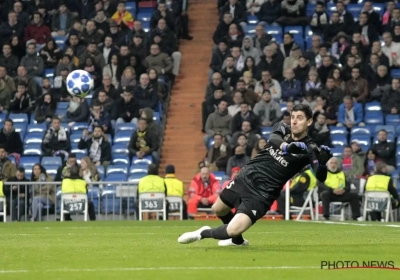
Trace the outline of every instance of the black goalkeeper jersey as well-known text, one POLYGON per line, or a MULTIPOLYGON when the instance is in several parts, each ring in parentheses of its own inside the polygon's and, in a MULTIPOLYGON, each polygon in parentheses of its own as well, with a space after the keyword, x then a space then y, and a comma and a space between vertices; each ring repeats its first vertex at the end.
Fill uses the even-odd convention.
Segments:
POLYGON ((280 149, 280 145, 283 141, 287 143, 294 142, 291 138, 290 127, 283 123, 279 123, 274 126, 271 136, 275 135, 281 137, 282 141, 279 143, 269 140, 264 148, 260 151, 258 155, 242 168, 235 181, 242 182, 248 191, 261 198, 269 198, 276 199, 279 195, 285 183, 297 174, 305 167, 310 164, 316 174, 317 180, 324 181, 326 177, 326 167, 319 167, 318 161, 315 152, 318 152, 318 148, 310 137, 307 136, 296 142, 304 142, 308 148, 308 153, 299 155, 286 154, 280 149))

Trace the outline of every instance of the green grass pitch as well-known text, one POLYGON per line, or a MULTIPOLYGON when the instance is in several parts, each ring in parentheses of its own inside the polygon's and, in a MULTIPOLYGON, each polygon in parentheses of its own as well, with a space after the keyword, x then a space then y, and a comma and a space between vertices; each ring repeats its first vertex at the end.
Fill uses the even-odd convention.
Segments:
POLYGON ((338 270, 320 270, 321 261, 394 261, 396 266, 400 266, 399 242, 400 238, 400 226, 388 227, 381 223, 341 224, 308 223, 273 221, 260 221, 244 235, 252 245, 248 247, 217 247, 217 240, 204 240, 192 244, 182 245, 177 243, 178 236, 184 232, 195 230, 204 225, 216 226, 221 224, 217 221, 142 221, 100 221, 98 222, 74 222, 10 223, 0 224, 1 247, 0 264, 0 279, 65 279, 69 280, 108 279, 199 279, 203 280, 220 279, 226 280, 247 279, 293 279, 297 280, 304 279, 352 279, 400 279, 400 270, 362 269, 338 270))

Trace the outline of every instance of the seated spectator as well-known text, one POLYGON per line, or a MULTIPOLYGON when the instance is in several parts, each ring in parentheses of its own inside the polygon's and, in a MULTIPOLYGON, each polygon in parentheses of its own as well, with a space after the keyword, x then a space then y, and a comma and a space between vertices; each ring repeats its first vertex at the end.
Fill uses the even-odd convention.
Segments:
POLYGON ((207 86, 205 96, 205 100, 207 100, 213 96, 216 89, 223 89, 223 90, 227 96, 230 96, 231 94, 231 90, 229 84, 224 80, 222 78, 221 74, 218 72, 217 72, 212 75, 212 80, 207 86))
POLYGON ((309 135, 314 141, 318 146, 324 145, 330 147, 332 147, 331 137, 330 135, 330 131, 326 122, 327 119, 324 113, 320 113, 317 117, 317 121, 312 124, 309 129, 309 135))
POLYGON ((310 66, 318 68, 322 62, 319 60, 315 58, 318 57, 320 50, 321 46, 322 46, 321 42, 322 40, 320 35, 314 34, 313 34, 311 38, 311 46, 309 46, 309 49, 304 53, 302 57, 309 62, 310 66))
POLYGON ((367 152, 363 162, 364 162, 364 171, 363 176, 368 177, 375 174, 375 165, 376 167, 377 163, 382 162, 377 156, 374 150, 370 149, 367 152))
POLYGON ((30 25, 27 26, 24 31, 24 42, 30 42, 34 43, 40 47, 38 48, 42 48, 48 41, 48 40, 52 39, 51 34, 50 27, 43 23, 42 16, 39 12, 35 12, 33 15, 33 19, 30 25))
POLYGON ((102 68, 98 66, 92 57, 86 57, 84 61, 81 61, 81 64, 79 65, 79 69, 82 69, 86 71, 92 76, 94 83, 94 87, 96 88, 100 85, 100 81, 102 73, 102 68))
POLYGON ((329 20, 328 14, 326 13, 325 8, 325 3, 321 1, 317 1, 316 8, 316 9, 312 16, 310 24, 311 29, 313 32, 313 34, 324 34, 324 33, 328 26, 329 20))
POLYGON ((137 124, 139 116, 139 106, 137 102, 133 99, 133 93, 132 95, 133 88, 131 87, 127 87, 121 95, 122 98, 118 99, 115 103, 114 110, 116 112, 112 113, 117 117, 116 123, 128 123, 128 122, 132 123, 137 124))
POLYGON ((345 96, 343 100, 343 102, 339 107, 338 118, 338 122, 337 126, 346 126, 348 130, 355 126, 362 126, 366 125, 362 122, 363 120, 363 110, 362 105, 353 101, 353 99, 349 96, 345 96))
POLYGON ((70 127, 71 126, 76 122, 86 122, 88 119, 90 113, 88 104, 85 100, 85 98, 81 98, 77 96, 73 96, 73 97, 70 101, 68 106, 66 115, 62 116, 62 122, 68 122, 70 127))
MULTIPOLYGON (((225 58, 231 57, 229 56, 233 57, 234 65, 234 67, 240 74, 244 68, 245 64, 245 58, 242 54, 241 50, 239 46, 234 46, 232 47, 231 48, 231 53, 225 58)), ((222 67, 223 70, 226 66, 227 62, 226 58, 223 64, 222 67)), ((222 73, 222 69, 220 72, 222 73)))
POLYGON ((261 7, 266 0, 247 0, 246 3, 246 8, 248 13, 252 15, 259 13, 261 7))
POLYGON ((155 29, 160 19, 164 19, 169 29, 173 30, 175 29, 175 25, 176 19, 172 11, 168 9, 167 8, 167 4, 163 1, 159 1, 157 6, 157 10, 154 11, 151 17, 150 22, 150 29, 155 29))
POLYGON ((257 80, 255 79, 253 79, 253 75, 252 72, 248 71, 244 71, 241 79, 243 80, 245 88, 248 89, 252 90, 254 93, 255 86, 257 82, 257 80))
POLYGON ((164 76, 172 73, 176 76, 178 74, 176 71, 179 71, 179 67, 177 68, 175 72, 173 71, 174 67, 174 62, 172 61, 170 56, 166 53, 160 51, 160 47, 156 44, 152 44, 150 48, 150 55, 146 57, 143 63, 143 64, 147 70, 148 69, 152 68, 156 69, 157 73, 164 76))
POLYGON ((70 101, 71 100, 71 96, 68 91, 67 89, 66 82, 68 76, 70 72, 67 68, 63 68, 62 70, 61 68, 60 76, 56 76, 54 80, 54 92, 53 96, 55 100, 55 101, 66 102, 70 101))
POLYGON ((133 133, 130 140, 128 148, 131 156, 137 156, 138 159, 141 159, 149 155, 151 156, 154 164, 158 166, 160 158, 158 153, 159 143, 159 139, 155 133, 151 133, 148 129, 147 119, 139 118, 137 129, 133 133))
POLYGON ((229 0, 220 10, 220 21, 222 21, 224 15, 229 12, 233 15, 233 22, 237 24, 239 24, 243 27, 247 26, 246 20, 247 22, 246 15, 246 11, 242 5, 237 1, 239 0, 229 0))
POLYGON ((213 40, 216 45, 219 45, 220 42, 225 42, 223 43, 227 44, 227 42, 224 37, 229 31, 229 27, 232 23, 233 21, 233 17, 229 10, 222 15, 223 19, 221 20, 220 21, 215 30, 213 36, 213 40))
POLYGON ((52 120, 52 121, 50 126, 45 133, 41 146, 43 152, 43 156, 54 156, 57 152, 61 152, 67 153, 70 151, 71 147, 70 143, 69 134, 65 129, 66 128, 61 127, 61 122, 59 118, 55 117, 52 120))
POLYGON ((237 147, 242 147, 245 152, 246 156, 248 156, 250 160, 250 158, 252 153, 252 147, 248 145, 247 136, 243 134, 242 134, 238 136, 237 141, 237 147))
POLYGON ((269 90, 265 90, 262 95, 262 99, 256 104, 253 110, 254 114, 259 118, 259 122, 261 126, 273 126, 276 122, 280 121, 279 120, 282 115, 281 107, 280 107, 279 103, 276 102, 272 100, 270 91, 269 90))
POLYGON ((380 15, 374 10, 373 3, 372 1, 365 1, 363 4, 363 8, 361 14, 366 13, 368 17, 367 17, 369 25, 380 29, 381 23, 380 19, 380 15))
MULTIPOLYGON (((20 221, 22 216, 25 216, 27 218, 28 209, 27 207, 30 197, 29 188, 27 184, 26 185, 18 184, 19 185, 8 186, 4 186, 4 193, 8 201, 12 202, 9 203, 10 207, 11 217, 12 221, 20 221)), ((19 167, 16 172, 15 176, 8 179, 11 182, 30 182, 25 177, 25 168, 19 167)))
POLYGON ((378 159, 379 159, 386 163, 387 167, 386 167, 389 174, 391 174, 396 168, 395 169, 396 163, 396 147, 395 143, 389 142, 387 140, 387 131, 385 130, 379 130, 377 138, 378 138, 378 142, 372 145, 372 149, 376 155, 378 159))
POLYGON ((309 22, 309 20, 305 13, 305 5, 303 1, 304 0, 285 0, 281 2, 281 17, 278 18, 277 21, 280 25, 307 25, 309 22))
MULTIPOLYGON (((107 18, 108 16, 105 11, 101 8, 99 7, 99 9, 94 11, 91 17, 95 24, 97 29, 103 31, 103 32, 109 28, 109 23, 107 18)), ((100 5, 102 6, 103 1, 97 1, 96 4, 96 6, 100 6, 100 5)))
POLYGON ((121 29, 123 29, 123 26, 125 26, 131 30, 133 29, 134 21, 134 19, 132 15, 129 11, 126 10, 126 4, 124 1, 120 1, 118 2, 117 11, 112 15, 111 19, 116 22, 121 29))
MULTIPOLYGON (((350 37, 342 30, 334 36, 332 38, 332 42, 331 55, 337 60, 339 60, 344 57, 346 49, 349 47, 350 43, 350 37)), ((343 28, 343 23, 341 22, 337 22, 339 23, 329 25, 329 28, 335 26, 333 27, 339 28, 337 29, 343 28)), ((333 13, 332 21, 337 16, 339 21, 340 21, 340 17, 339 19, 338 13, 333 13)), ((326 31, 329 32, 329 29, 326 31)))
POLYGON ((348 95, 354 98, 356 102, 365 103, 367 100, 369 94, 368 83, 366 80, 360 77, 360 68, 356 67, 354 67, 351 73, 352 79, 347 82, 346 84, 345 91, 346 95, 348 95))
POLYGON ((400 9, 396 7, 395 8, 394 2, 388 2, 387 5, 386 10, 382 18, 382 25, 381 30, 384 32, 392 32, 397 23, 400 23, 400 9))
POLYGON ((75 19, 74 15, 68 10, 66 5, 64 1, 60 1, 59 8, 59 9, 54 16, 52 20, 52 24, 51 26, 52 31, 51 35, 54 37, 55 36, 66 36, 71 28, 75 19))
POLYGON ((383 33, 383 39, 385 43, 383 47, 382 48, 382 52, 389 60, 389 66, 393 68, 399 68, 400 66, 400 55, 398 55, 400 52, 400 43, 393 42, 393 37, 391 33, 390 32, 387 32, 383 33))
POLYGON ((329 220, 330 212, 330 202, 346 202, 350 203, 353 219, 356 220, 360 217, 360 207, 358 194, 350 192, 350 184, 346 177, 344 172, 340 170, 337 158, 333 157, 328 161, 327 166, 327 179, 322 183, 318 183, 319 191, 319 195, 322 201, 323 212, 323 216, 325 220, 329 220))
POLYGON ((333 70, 331 76, 330 74, 329 78, 333 78, 334 82, 334 85, 338 88, 340 88, 344 93, 345 87, 345 83, 342 78, 342 75, 340 69, 337 68, 333 70))
POLYGON ((245 58, 252 57, 254 60, 256 65, 259 63, 261 54, 260 50, 257 49, 254 45, 253 38, 252 40, 251 36, 245 36, 242 43, 242 49, 241 47, 242 53, 242 54, 245 58))
POLYGON ((12 54, 13 54, 17 57, 19 61, 26 55, 26 47, 24 43, 23 45, 22 39, 21 41, 17 35, 12 35, 12 36, 9 42, 10 42, 12 50, 12 54))
MULTIPOLYGON (((17 18, 17 14, 13 11, 9 11, 7 17, 8 15, 8 20, 1 23, 0 28, 0 45, 4 45, 3 44, 11 41, 15 35, 16 38, 22 38, 24 33, 24 26, 23 22, 19 21, 17 18)), ((4 8, 2 8, 2 12, 4 12, 4 8)))
POLYGON ((258 139, 259 139, 259 135, 252 132, 252 128, 250 122, 245 120, 245 121, 242 122, 242 126, 241 130, 234 133, 231 140, 231 145, 236 147, 238 138, 241 135, 245 135, 247 138, 249 147, 250 146, 254 146, 258 139))
POLYGON ((150 108, 154 110, 157 108, 158 102, 158 98, 157 93, 154 87, 150 87, 149 84, 149 75, 147 74, 143 74, 140 76, 140 80, 138 85, 134 87, 133 92, 134 98, 137 103, 138 103, 139 109, 148 108, 150 108))
POLYGON ((218 104, 217 110, 209 115, 206 122, 205 129, 206 134, 203 139, 204 145, 208 146, 209 139, 214 136, 218 132, 222 134, 229 143, 231 139, 230 130, 232 117, 228 113, 227 109, 228 105, 227 101, 221 100, 218 104))
POLYGON ((259 12, 257 16, 259 20, 259 25, 264 26, 278 26, 278 22, 277 24, 276 22, 278 18, 281 13, 281 2, 279 1, 273 0, 269 0, 267 1, 263 1, 262 5, 259 8, 259 12))
MULTIPOLYGON (((43 207, 48 207, 53 208, 56 202, 56 185, 44 184, 35 184, 34 187, 32 202, 32 216, 31 221, 41 221, 42 211, 43 207)), ((47 174, 46 170, 43 166, 39 164, 35 164, 32 169, 31 182, 52 182, 51 177, 47 174)))
MULTIPOLYGON (((106 92, 102 89, 100 89, 98 93, 98 98, 94 99, 93 98, 93 103, 97 102, 98 103, 102 106, 104 112, 106 112, 112 117, 113 117, 114 111, 114 106, 116 102, 111 98, 108 96, 106 92)), ((112 119, 111 123, 113 121, 112 119)))
POLYGON ((68 171, 71 167, 76 166, 78 166, 77 161, 76 154, 74 153, 69 153, 68 156, 67 160, 62 163, 64 164, 57 169, 57 173, 54 181, 59 182, 60 182, 66 177, 68 177, 68 171))
POLYGON ((33 77, 31 78, 39 77, 42 75, 44 68, 44 63, 42 57, 38 56, 37 55, 36 43, 29 43, 27 49, 27 54, 21 59, 20 66, 24 66, 27 71, 28 76, 33 77))
POLYGON ((314 97, 313 96, 312 92, 309 91, 304 94, 304 98, 302 102, 300 103, 308 105, 311 109, 312 110, 314 110, 316 108, 317 104, 316 100, 312 98, 314 97))
POLYGON ((353 153, 352 149, 349 145, 344 148, 343 155, 342 154, 339 158, 338 156, 338 162, 339 166, 341 169, 345 174, 347 179, 350 179, 357 178, 361 177, 364 172, 364 168, 362 160, 358 155, 353 153))
POLYGON ((384 93, 384 94, 381 101, 382 111, 384 114, 392 114, 396 115, 400 113, 400 80, 395 78, 393 78, 391 83, 391 87, 389 91, 384 93))
POLYGON ((260 138, 256 143, 254 146, 254 147, 251 154, 251 159, 255 158, 261 150, 263 150, 266 144, 267 144, 267 140, 264 138, 260 138))
POLYGON ((92 133, 89 135, 89 130, 83 130, 82 137, 77 147, 82 150, 87 149, 88 155, 92 163, 98 166, 102 165, 107 167, 111 161, 111 145, 108 138, 105 134, 102 126, 95 126, 92 133))
MULTIPOLYGON (((87 46, 86 50, 79 56, 79 60, 81 64, 81 65, 85 65, 88 57, 93 59, 92 64, 99 68, 100 70, 95 72, 99 72, 98 77, 102 76, 101 75, 101 69, 103 69, 105 65, 105 62, 103 54, 99 52, 96 42, 92 41, 91 40, 87 46)), ((88 72, 92 71, 94 70, 88 70, 90 71, 88 72)))
POLYGON ((79 35, 79 37, 84 44, 89 44, 89 42, 94 41, 98 45, 103 42, 104 31, 99 29, 97 29, 95 22, 92 20, 88 20, 86 23, 86 27, 82 29, 82 30, 79 35))
MULTIPOLYGON (((119 84, 119 88, 123 90, 124 90, 128 87, 133 87, 137 85, 136 77, 136 73, 133 67, 129 66, 127 66, 123 71, 121 78, 121 80, 119 84)), ((111 76, 106 76, 109 77, 111 81, 111 76)), ((104 81, 104 76, 103 79, 104 81)))
POLYGON ((1 68, 0 75, 0 79, 3 80, 12 80, 11 76, 15 76, 19 65, 18 57, 17 57, 13 54, 12 53, 11 45, 8 43, 3 44, 2 53, 0 56, 0 70, 1 68))
POLYGON ((330 107, 336 112, 342 103, 345 96, 345 94, 343 90, 335 85, 335 81, 333 77, 328 77, 325 85, 325 89, 321 90, 320 96, 326 99, 326 105, 330 107))
POLYGON ((231 133, 233 134, 237 132, 237 131, 241 131, 242 127, 243 121, 247 121, 250 122, 251 126, 252 127, 255 134, 259 133, 260 120, 255 111, 251 111, 249 106, 246 102, 242 102, 240 105, 240 112, 236 113, 233 117, 231 124, 231 133))
MULTIPOLYGON (((146 43, 144 39, 144 35, 143 35, 139 33, 135 33, 135 34, 133 37, 133 41, 131 45, 130 46, 130 52, 131 54, 136 56, 139 60, 140 61, 142 61, 147 57, 148 53, 148 49, 146 43)), ((146 35, 145 35, 146 37, 148 36, 146 35)))
POLYGON ((50 93, 46 93, 36 104, 36 108, 34 112, 34 117, 38 124, 39 123, 44 123, 42 122, 50 123, 55 114, 57 103, 53 98, 51 94, 50 93))
MULTIPOLYGON (((64 53, 61 58, 58 62, 55 68, 55 71, 54 76, 56 77, 61 75, 61 71, 64 69, 68 69, 69 72, 71 72, 76 69, 75 68, 74 61, 70 55, 66 53, 64 53)), ((78 60, 76 57, 75 58, 78 60)), ((77 67, 79 64, 78 62, 78 64, 77 67)))
POLYGON ((285 79, 281 82, 282 96, 282 100, 285 101, 292 100, 299 101, 301 100, 302 88, 301 83, 299 80, 295 79, 295 77, 294 73, 292 69, 287 69, 285 72, 285 79))
POLYGON ((232 153, 230 146, 226 143, 224 141, 224 137, 221 133, 217 133, 213 136, 214 141, 213 145, 209 148, 205 157, 204 162, 205 166, 209 168, 210 171, 226 171, 227 164, 228 160, 232 153))
POLYGON ((105 134, 111 133, 111 117, 108 112, 104 111, 102 106, 100 103, 96 102, 95 103, 94 102, 90 111, 89 121, 88 125, 88 129, 90 132, 93 131, 95 126, 101 126, 105 134))
POLYGON ((323 57, 322 58, 322 65, 318 68, 317 72, 322 84, 326 84, 328 78, 330 73, 335 69, 336 69, 336 65, 334 65, 331 57, 327 55, 323 57))
MULTIPOLYGON (((375 75, 371 77, 366 77, 368 78, 369 88, 371 91, 371 96, 370 100, 372 101, 376 101, 381 102, 382 99, 384 95, 390 91, 391 87, 391 78, 387 70, 387 67, 383 65, 379 65, 381 66, 378 66, 375 75)), ((374 59, 378 60, 377 56, 375 55, 371 55, 371 58, 376 58, 374 59)))
MULTIPOLYGON (((222 70, 222 67, 225 60, 230 54, 229 53, 226 40, 219 41, 218 48, 214 49, 213 48, 212 57, 209 67, 210 67, 210 75, 211 77, 214 72, 218 72, 222 70)), ((0 58, 0 63, 1 61, 1 56, 0 58)))
POLYGON ((0 148, 0 179, 4 182, 8 180, 10 179, 8 178, 14 177, 16 172, 16 168, 15 164, 10 161, 7 156, 8 156, 8 152, 5 146, 6 145, 1 145, 0 148))
POLYGON ((150 132, 158 135, 159 133, 159 126, 157 123, 154 119, 154 111, 150 108, 145 108, 143 109, 142 109, 140 114, 140 118, 143 118, 147 120, 147 130, 150 132))
POLYGON ((242 146, 238 146, 235 148, 235 152, 233 156, 228 159, 228 162, 226 172, 227 176, 231 177, 229 176, 233 175, 231 174, 232 168, 237 167, 243 168, 250 160, 250 157, 246 155, 245 151, 242 146))
POLYGON ((262 96, 262 94, 265 90, 269 90, 271 92, 272 98, 273 100, 278 102, 281 98, 282 92, 280 83, 277 80, 273 79, 269 71, 262 71, 261 74, 261 80, 257 82, 254 91, 260 96, 262 96))
POLYGON ((220 192, 220 186, 218 181, 215 177, 210 171, 207 167, 203 167, 197 175, 193 179, 190 184, 189 190, 188 213, 191 216, 197 213, 197 208, 210 208, 215 201, 218 197, 220 192))
POLYGON ((284 42, 279 45, 279 48, 285 58, 290 57, 291 54, 293 50, 300 48, 294 40, 293 34, 287 32, 287 33, 284 34, 283 41, 284 42))
POLYGON ((44 67, 49 68, 55 68, 60 60, 62 55, 62 51, 61 48, 59 48, 54 39, 50 39, 50 40, 46 42, 45 46, 41 49, 39 53, 44 63, 44 67))
POLYGON ((96 182, 100 181, 100 177, 97 170, 95 165, 92 161, 90 157, 86 156, 81 159, 81 164, 79 172, 79 176, 85 180, 88 185, 89 190, 92 186, 91 182, 96 182))
MULTIPOLYGON (((257 69, 256 65, 257 65, 253 57, 249 56, 245 58, 244 69, 243 67, 242 72, 243 78, 244 78, 246 72, 248 72, 250 73, 252 78, 254 78, 257 73, 257 69)), ((255 80, 255 83, 258 81, 254 79, 252 80, 255 80)))
POLYGON ((117 54, 113 54, 110 58, 110 63, 105 66, 102 71, 102 75, 104 76, 105 75, 110 76, 112 80, 112 83, 117 89, 119 85, 119 80, 120 78, 118 74, 121 69, 119 69, 118 56, 117 54))
POLYGON ((322 89, 322 85, 319 79, 318 74, 316 70, 312 69, 309 73, 308 76, 308 80, 306 81, 304 89, 306 93, 310 93, 312 98, 314 98, 319 95, 322 89))
MULTIPOLYGON (((369 177, 366 183, 365 187, 365 191, 369 192, 380 191, 387 191, 391 194, 391 199, 390 203, 392 204, 392 209, 397 209, 399 206, 399 195, 393 183, 393 179, 389 176, 387 171, 386 164, 382 162, 376 164, 375 169, 375 174, 369 177)), ((372 211, 369 213, 372 221, 381 221, 382 217, 382 212, 372 211)))
POLYGON ((21 139, 20 133, 15 131, 14 127, 13 126, 13 121, 10 119, 6 119, 3 126, 2 130, 0 132, 0 145, 4 146, 6 151, 10 154, 15 154, 22 155, 23 149, 23 145, 21 139))
POLYGON ((254 88, 250 86, 251 87, 246 88, 245 82, 243 79, 239 79, 236 86, 236 90, 238 90, 242 92, 244 101, 248 103, 251 108, 254 108, 255 104, 261 99, 259 95, 258 95, 254 92, 254 88))
POLYGON ((285 71, 288 69, 294 69, 298 66, 299 60, 301 56, 301 49, 297 46, 293 46, 292 48, 289 56, 285 58, 283 68, 283 75, 285 75, 285 71))
POLYGON ((235 86, 241 75, 241 74, 242 73, 235 69, 234 60, 233 56, 229 55, 228 55, 225 60, 224 65, 225 63, 225 67, 220 71, 222 77, 232 88, 235 86))
POLYGON ((19 82, 18 85, 17 90, 14 95, 10 103, 9 108, 10 113, 23 113, 27 114, 31 112, 34 99, 32 99, 30 94, 27 91, 26 84, 23 82, 19 82))
POLYGON ((243 93, 240 91, 238 90, 234 92, 233 97, 233 104, 228 106, 228 114, 233 117, 239 112, 240 112, 241 107, 239 106, 244 102, 243 97, 243 93))
POLYGON ((353 154, 357 155, 361 158, 362 162, 364 162, 366 157, 366 152, 362 150, 362 148, 358 140, 354 140, 350 142, 353 154))

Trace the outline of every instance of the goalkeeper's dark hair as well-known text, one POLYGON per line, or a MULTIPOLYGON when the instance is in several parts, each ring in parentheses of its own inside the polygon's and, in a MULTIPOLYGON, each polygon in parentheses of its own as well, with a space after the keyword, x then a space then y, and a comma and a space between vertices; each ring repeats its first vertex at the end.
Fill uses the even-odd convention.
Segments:
POLYGON ((300 111, 304 113, 307 119, 312 119, 313 115, 313 113, 309 105, 305 104, 296 104, 298 105, 294 105, 291 111, 291 112, 295 112, 300 111))

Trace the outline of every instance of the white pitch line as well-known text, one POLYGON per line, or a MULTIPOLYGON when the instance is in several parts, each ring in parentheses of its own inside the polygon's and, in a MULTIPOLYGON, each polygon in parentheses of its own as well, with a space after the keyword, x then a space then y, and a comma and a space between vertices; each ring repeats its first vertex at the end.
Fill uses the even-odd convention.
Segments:
POLYGON ((379 223, 375 224, 371 223, 372 224, 358 223, 345 222, 333 221, 316 221, 304 220, 300 220, 296 222, 316 223, 328 224, 335 225, 335 224, 344 225, 360 226, 365 227, 365 226, 374 227, 387 227, 400 228, 400 225, 392 224, 387 224, 379 223))
POLYGON ((58 272, 91 272, 112 271, 116 272, 117 271, 163 271, 186 270, 290 270, 313 269, 320 269, 320 266, 251 266, 243 267, 231 266, 227 267, 209 266, 207 267, 141 267, 119 268, 82 268, 72 269, 64 268, 58 269, 36 270, 0 270, 0 274, 7 274, 30 273, 58 272))

